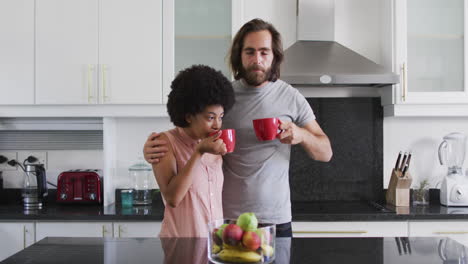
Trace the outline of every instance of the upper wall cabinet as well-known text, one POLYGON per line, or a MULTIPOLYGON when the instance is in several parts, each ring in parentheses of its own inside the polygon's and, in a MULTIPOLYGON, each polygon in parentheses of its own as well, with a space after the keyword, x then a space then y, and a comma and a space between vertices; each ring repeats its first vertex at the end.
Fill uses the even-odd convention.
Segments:
POLYGON ((164 62, 163 73, 163 85, 164 89, 163 98, 163 103, 167 102, 167 96, 170 91, 170 85, 174 77, 179 71, 196 64, 202 64, 210 66, 224 73, 226 77, 230 78, 230 73, 225 59, 230 46, 233 29, 232 23, 240 9, 236 7, 241 5, 242 1, 220 0, 176 0, 171 3, 165 3, 164 8, 166 17, 165 18, 163 37, 164 62), (173 15, 172 19, 169 14, 173 15))
POLYGON ((36 0, 36 104, 153 104, 162 103, 162 0, 78 0, 36 0))
POLYGON ((0 3, 0 98, 0 104, 30 104, 34 103, 34 0, 2 0, 0 3))
MULTIPOLYGON (((431 111, 438 115, 451 115, 447 111, 452 111, 455 104, 463 105, 468 103, 467 67, 466 66, 467 56, 465 52, 467 44, 464 38, 467 29, 465 18, 467 11, 467 2, 463 0, 395 0, 395 17, 394 21, 395 35, 395 72, 400 72, 401 82, 395 86, 393 103, 397 105, 395 115, 407 115, 400 109, 409 109, 415 115, 429 111, 428 115, 432 115, 431 111), (434 105, 434 107, 426 108, 416 105, 434 105)), ((452 115, 468 115, 465 110, 457 106, 459 110, 454 111, 452 115)))

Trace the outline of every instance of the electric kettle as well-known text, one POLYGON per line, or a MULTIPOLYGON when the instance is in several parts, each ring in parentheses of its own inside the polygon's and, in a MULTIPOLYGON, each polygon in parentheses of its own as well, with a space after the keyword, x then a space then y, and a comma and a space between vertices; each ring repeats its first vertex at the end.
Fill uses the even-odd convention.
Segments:
POLYGON ((29 156, 24 160, 23 165, 15 160, 8 161, 8 165, 16 167, 17 165, 24 171, 24 175, 22 192, 22 196, 25 210, 37 209, 41 209, 44 201, 48 194, 47 187, 46 173, 45 172, 44 164, 34 163, 39 160, 33 156, 29 156))
POLYGON ((45 169, 43 164, 25 164, 25 173, 24 182, 22 190, 22 194, 24 206, 25 209, 41 209, 44 201, 48 194, 45 169))

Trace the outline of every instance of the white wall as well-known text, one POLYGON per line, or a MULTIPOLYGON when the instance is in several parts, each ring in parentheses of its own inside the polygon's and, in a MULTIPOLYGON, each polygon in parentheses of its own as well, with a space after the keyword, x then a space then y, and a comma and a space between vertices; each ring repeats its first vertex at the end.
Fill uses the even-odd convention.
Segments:
MULTIPOLYGON (((435 187, 442 179, 442 177, 446 175, 447 167, 440 165, 437 152, 439 145, 442 141, 443 136, 452 132, 461 132, 468 136, 468 118, 407 118, 390 117, 384 119, 384 187, 386 188, 390 179, 391 170, 395 165, 397 157, 399 151, 407 151, 411 150, 413 154, 409 171, 414 179, 413 186, 417 186, 422 179, 430 179, 430 187, 435 187)), ((464 170, 468 164, 465 158, 464 170)))
MULTIPOLYGON (((56 185, 58 175, 64 171, 75 169, 98 169, 102 170, 103 166, 103 150, 56 150, 50 151, 45 150, 47 153, 47 163, 46 176, 48 181, 56 185)), ((24 177, 24 172, 19 168, 15 171, 3 171, 4 187, 7 188, 22 188, 24 177)), ((54 188, 56 187, 49 186, 49 188, 54 188)))
MULTIPOLYGON (((296 0, 250 0, 246 1, 241 1, 242 5, 241 10, 241 21, 240 26, 254 18, 260 18, 273 24, 280 33, 283 41, 283 48, 285 49, 292 45, 296 40, 296 0)), ((234 29, 234 32, 237 32, 238 28, 234 29)))
MULTIPOLYGON (((105 186, 105 196, 104 205, 113 204, 115 200, 115 188, 132 188, 132 181, 128 174, 128 168, 137 161, 138 157, 143 157, 143 146, 147 138, 153 131, 158 132, 166 131, 174 126, 168 118, 104 118, 104 146, 105 174, 112 176, 107 178, 105 186)), ((152 188, 157 188, 157 184, 154 178, 152 178, 152 188)))

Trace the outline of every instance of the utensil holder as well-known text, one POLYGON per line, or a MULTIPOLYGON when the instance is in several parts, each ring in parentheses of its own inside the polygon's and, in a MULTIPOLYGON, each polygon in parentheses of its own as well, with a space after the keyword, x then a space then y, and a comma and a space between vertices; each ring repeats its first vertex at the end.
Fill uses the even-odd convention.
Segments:
POLYGON ((410 206, 410 187, 412 182, 412 178, 409 172, 406 172, 404 177, 402 176, 402 172, 398 170, 393 169, 387 191, 386 195, 386 199, 387 203, 397 206, 410 206))

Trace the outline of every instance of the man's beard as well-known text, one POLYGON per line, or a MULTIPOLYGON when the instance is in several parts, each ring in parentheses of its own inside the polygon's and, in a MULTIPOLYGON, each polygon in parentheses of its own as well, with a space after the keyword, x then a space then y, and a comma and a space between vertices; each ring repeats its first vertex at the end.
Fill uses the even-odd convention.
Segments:
POLYGON ((266 69, 262 67, 257 65, 255 65, 246 69, 242 66, 242 77, 246 82, 248 85, 253 86, 258 86, 262 84, 266 81, 270 79, 271 75, 271 67, 265 70, 266 69), (255 71, 257 70, 261 70, 261 72, 255 71))

